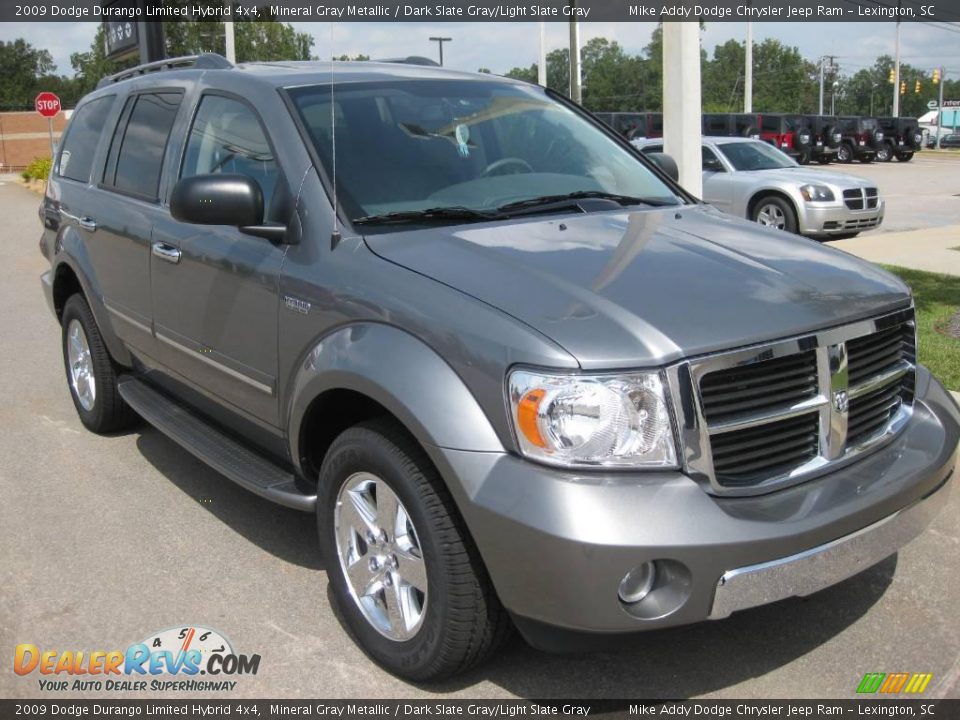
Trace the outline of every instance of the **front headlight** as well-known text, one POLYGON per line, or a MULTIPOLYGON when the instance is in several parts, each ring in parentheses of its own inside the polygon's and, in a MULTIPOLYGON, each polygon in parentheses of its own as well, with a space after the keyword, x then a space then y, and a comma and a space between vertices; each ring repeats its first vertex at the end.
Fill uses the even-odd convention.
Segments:
POLYGON ((800 192, 806 202, 826 202, 833 201, 835 197, 831 189, 827 186, 808 184, 800 187, 800 192))
POLYGON ((676 456, 670 415, 660 374, 655 372, 618 375, 555 375, 522 370, 510 374, 508 386, 512 420, 521 451, 526 456, 546 463, 567 467, 647 467, 656 468, 677 467, 676 456))

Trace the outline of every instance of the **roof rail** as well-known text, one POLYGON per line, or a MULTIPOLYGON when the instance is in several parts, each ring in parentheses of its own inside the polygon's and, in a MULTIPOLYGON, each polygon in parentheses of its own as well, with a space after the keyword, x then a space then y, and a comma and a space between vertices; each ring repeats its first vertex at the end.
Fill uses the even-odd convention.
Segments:
POLYGON ((429 58, 418 56, 409 56, 402 58, 396 58, 380 59, 375 62, 377 62, 418 65, 425 66, 440 67, 439 63, 429 58))
POLYGON ((155 72, 178 69, 228 69, 235 66, 221 55, 213 53, 203 53, 203 54, 164 59, 136 66, 103 78, 97 83, 97 89, 121 81, 155 72))

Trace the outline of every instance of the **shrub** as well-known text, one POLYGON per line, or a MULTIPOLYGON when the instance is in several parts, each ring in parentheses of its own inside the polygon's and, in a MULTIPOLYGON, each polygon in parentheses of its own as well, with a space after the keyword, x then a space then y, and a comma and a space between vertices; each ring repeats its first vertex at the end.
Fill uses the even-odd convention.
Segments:
POLYGON ((38 158, 31 162, 21 174, 25 180, 47 180, 50 172, 52 162, 50 158, 38 158))

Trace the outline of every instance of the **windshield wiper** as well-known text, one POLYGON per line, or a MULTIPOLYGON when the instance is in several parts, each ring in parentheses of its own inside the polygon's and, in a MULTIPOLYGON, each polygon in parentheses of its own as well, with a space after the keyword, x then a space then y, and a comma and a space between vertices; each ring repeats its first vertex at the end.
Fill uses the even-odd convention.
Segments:
POLYGON ((561 194, 540 196, 506 204, 497 208, 497 213, 512 215, 522 214, 526 211, 538 211, 552 209, 561 209, 574 204, 576 200, 587 199, 604 199, 616 202, 623 206, 634 205, 646 205, 654 207, 672 206, 678 204, 674 201, 661 198, 645 198, 594 190, 587 190, 561 194))
POLYGON ((357 225, 396 224, 439 221, 439 222, 460 220, 477 222, 502 219, 503 215, 496 212, 485 212, 461 206, 448 206, 416 210, 398 211, 375 215, 371 215, 353 219, 352 223, 357 225))

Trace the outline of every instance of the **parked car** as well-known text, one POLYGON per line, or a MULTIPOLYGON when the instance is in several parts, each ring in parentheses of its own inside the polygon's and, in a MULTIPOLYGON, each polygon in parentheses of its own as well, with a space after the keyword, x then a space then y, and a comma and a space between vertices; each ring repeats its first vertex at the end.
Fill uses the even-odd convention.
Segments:
POLYGON ((839 128, 842 135, 841 143, 837 155, 838 162, 847 163, 857 160, 862 163, 871 163, 875 158, 878 150, 883 148, 884 134, 876 119, 856 116, 842 116, 838 118, 839 128))
POLYGON ((760 131, 758 118, 757 114, 731 113, 702 113, 702 134, 710 136, 734 136, 760 138, 760 131))
POLYGON ((593 114, 629 140, 644 137, 663 137, 663 115, 659 112, 597 112, 593 114))
POLYGON ((837 159, 837 155, 842 139, 842 134, 839 128, 839 119, 835 116, 829 116, 810 115, 804 117, 804 124, 812 130, 813 137, 812 142, 808 147, 808 151, 797 160, 802 164, 806 164, 812 160, 822 164, 826 164, 837 159))
MULTIPOLYGON (((795 161, 764 142, 748 138, 706 137, 703 141, 703 199, 720 210, 777 229, 821 239, 838 239, 854 237, 862 230, 878 227, 883 221, 885 204, 877 188, 871 181, 855 176, 804 169, 795 161)), ((638 140, 634 144, 646 153, 662 153, 662 142, 638 140)))
MULTIPOLYGON (((941 149, 945 149, 960 148, 960 134, 946 134, 941 137, 940 144, 941 149)), ((928 138, 927 145, 928 148, 937 148, 936 136, 932 137, 928 138)))
POLYGON ((773 113, 707 113, 703 115, 702 130, 704 135, 713 136, 736 136, 760 139, 772 145, 791 157, 805 162, 809 162, 809 152, 814 143, 813 132, 804 120, 804 116, 773 113))
POLYGON ((901 162, 909 162, 913 157, 915 153, 921 151, 923 146, 923 135, 915 118, 891 117, 881 117, 877 119, 878 125, 884 136, 876 155, 877 161, 888 162, 895 158, 901 162))
MULTIPOLYGON (((328 589, 353 637, 374 660, 400 676, 421 681, 459 673, 488 657, 514 626, 537 647, 559 649, 619 635, 719 618, 756 605, 815 592, 884 559, 918 535, 947 501, 960 438, 960 407, 916 359, 914 308, 909 288, 890 273, 839 251, 731 217, 697 201, 615 132, 572 103, 525 82, 416 65, 336 62, 245 64, 239 69, 215 55, 124 70, 81 100, 62 141, 41 207, 45 298, 60 325, 67 386, 82 424, 95 433, 116 432, 141 417, 229 478, 265 499, 316 514, 328 589)), ((326 593, 319 579, 289 592, 322 603, 326 593)), ((185 564, 184 587, 217 584, 185 564)), ((181 522, 157 506, 149 522, 181 522)), ((256 587, 237 602, 257 602, 256 587)))

